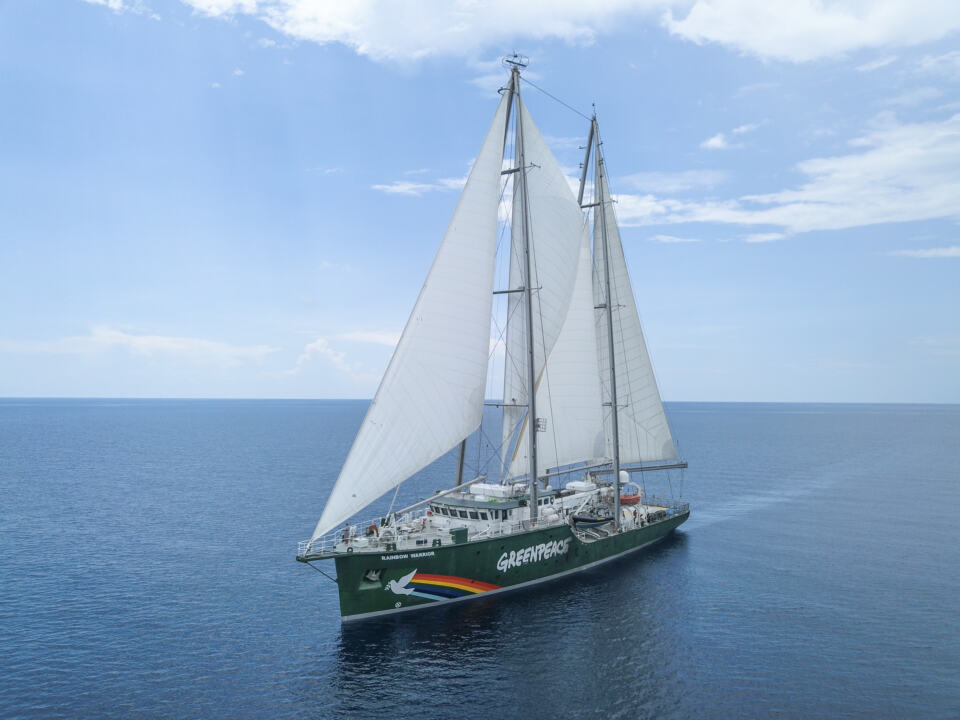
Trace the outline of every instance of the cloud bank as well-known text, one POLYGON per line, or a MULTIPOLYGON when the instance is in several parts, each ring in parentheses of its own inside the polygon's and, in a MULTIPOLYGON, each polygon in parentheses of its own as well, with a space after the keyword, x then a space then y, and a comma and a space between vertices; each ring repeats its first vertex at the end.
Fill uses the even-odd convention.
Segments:
POLYGON ((790 233, 840 229, 882 223, 937 219, 960 219, 960 128, 960 113, 945 120, 904 124, 886 120, 886 124, 852 140, 850 154, 806 160, 796 167, 807 180, 795 188, 725 200, 690 201, 653 195, 618 195, 617 215, 624 225, 652 225, 700 222, 773 226, 790 233))
MULTIPOLYGON (((603 34, 621 31, 632 19, 661 24, 674 35, 699 44, 717 43, 749 55, 790 62, 806 62, 871 48, 915 45, 941 38, 960 29, 960 15, 953 0, 928 0, 922 3, 893 0, 823 2, 819 0, 596 0, 586 3, 575 0, 531 0, 521 3, 499 0, 480 2, 437 0, 355 0, 351 2, 318 2, 314 0, 181 0, 199 13, 212 17, 252 16, 290 38, 322 44, 339 43, 377 61, 407 62, 437 56, 473 58, 491 50, 502 52, 520 40, 558 39, 573 44, 590 44, 603 34)), ((116 11, 134 0, 87 0, 109 4, 116 11)))
POLYGON ((236 364, 242 361, 257 360, 279 351, 279 348, 264 345, 242 346, 198 338, 171 336, 136 334, 107 326, 96 326, 86 335, 50 340, 30 340, 0 339, 0 352, 34 355, 76 355, 102 353, 114 349, 124 349, 135 355, 152 358, 159 356, 182 358, 194 361, 224 364, 236 364))

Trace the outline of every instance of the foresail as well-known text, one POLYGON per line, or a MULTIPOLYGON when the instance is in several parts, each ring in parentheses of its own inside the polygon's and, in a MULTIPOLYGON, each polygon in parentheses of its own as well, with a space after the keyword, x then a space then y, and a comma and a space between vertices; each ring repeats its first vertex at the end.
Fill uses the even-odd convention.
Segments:
MULTIPOLYGON (((613 315, 614 353, 616 357, 620 460, 622 464, 651 461, 677 459, 676 453, 645 342, 635 300, 626 265, 602 158, 598 151, 595 178, 598 205, 594 220, 594 299, 597 306, 606 304, 603 256, 599 246, 605 216, 608 247, 613 315)), ((604 403, 610 403, 610 365, 608 331, 604 308, 596 313, 598 349, 604 403)), ((612 423, 609 406, 605 408, 605 430, 608 456, 612 456, 612 423)))
MULTIPOLYGON (((519 102, 519 114, 523 132, 528 218, 531 245, 533 341, 535 376, 541 377, 545 361, 554 346, 567 313, 575 280, 583 219, 582 212, 564 175, 522 102, 519 102)), ((509 295, 505 353, 503 433, 502 438, 503 465, 513 465, 512 452, 519 447, 512 441, 525 415, 525 407, 509 407, 528 403, 527 389, 528 358, 523 292, 509 295)), ((516 289, 525 285, 522 198, 515 188, 512 222, 510 289, 516 289)))
MULTIPOLYGON (((580 249, 575 282, 567 315, 537 385, 536 404, 538 415, 547 419, 546 427, 538 439, 538 462, 543 470, 599 458, 605 454, 605 441, 596 336, 589 226, 582 222, 580 249)), ((524 422, 517 446, 517 451, 507 476, 514 477, 527 473, 529 465, 527 435, 528 425, 524 422)))
POLYGON ((432 266, 390 362, 314 532, 313 539, 333 529, 380 496, 451 449, 479 426, 482 415, 487 368, 501 168, 509 93, 504 93, 432 266))

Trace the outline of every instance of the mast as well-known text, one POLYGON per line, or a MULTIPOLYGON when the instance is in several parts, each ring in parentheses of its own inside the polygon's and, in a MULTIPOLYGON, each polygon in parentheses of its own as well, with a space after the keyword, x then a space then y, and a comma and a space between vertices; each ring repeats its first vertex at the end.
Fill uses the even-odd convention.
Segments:
POLYGON ((596 143, 596 166, 595 179, 597 203, 597 209, 601 214, 601 237, 604 266, 606 297, 605 305, 608 337, 608 348, 610 360, 610 375, 613 453, 614 523, 619 530, 620 524, 620 457, 618 415, 619 411, 617 394, 615 346, 613 332, 613 309, 608 241, 606 203, 611 201, 605 197, 603 190, 605 186, 604 163, 601 151, 596 115, 592 118, 590 135, 596 143))
POLYGON ((524 291, 527 338, 528 406, 527 420, 528 426, 530 466, 530 522, 536 522, 538 515, 536 386, 532 296, 533 282, 531 268, 531 241, 529 225, 529 212, 526 182, 526 164, 524 150, 522 113, 520 103, 520 77, 519 68, 526 64, 517 58, 510 62, 512 69, 511 83, 517 102, 516 125, 516 141, 515 158, 518 170, 519 188, 523 218, 522 222, 525 274, 524 291))
POLYGON ((466 448, 466 438, 459 445, 458 463, 457 466, 456 481, 455 485, 460 486, 462 482, 466 448))

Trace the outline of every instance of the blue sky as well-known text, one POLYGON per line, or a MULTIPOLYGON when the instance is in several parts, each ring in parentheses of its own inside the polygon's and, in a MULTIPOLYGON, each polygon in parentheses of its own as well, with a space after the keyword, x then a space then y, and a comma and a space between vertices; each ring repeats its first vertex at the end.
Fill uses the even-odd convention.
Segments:
MULTIPOLYGON (((59 3, 6 2, 0 14, 0 396, 268 397, 371 397, 419 289, 496 104, 496 90, 506 75, 496 58, 517 48, 531 57, 529 78, 584 112, 596 102, 628 261, 663 396, 674 400, 960 402, 960 11, 954 2, 766 2, 739 0, 480 3, 405 2, 316 3, 305 0, 75 0, 59 3)), ((563 165, 575 174, 588 123, 528 86, 527 105, 563 165)))

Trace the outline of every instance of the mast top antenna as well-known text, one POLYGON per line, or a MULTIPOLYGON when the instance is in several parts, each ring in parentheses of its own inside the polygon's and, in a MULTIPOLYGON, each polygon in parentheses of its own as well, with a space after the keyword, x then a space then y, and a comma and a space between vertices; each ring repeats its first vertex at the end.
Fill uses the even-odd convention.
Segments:
POLYGON ((520 54, 515 51, 512 55, 502 58, 502 62, 505 67, 512 68, 525 68, 529 63, 529 57, 520 54))

